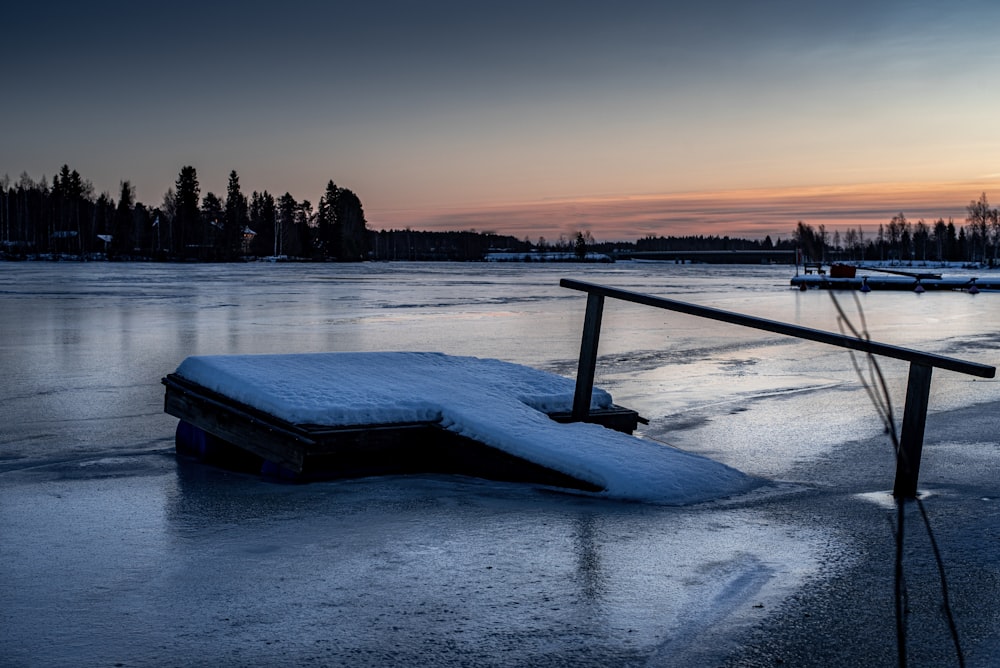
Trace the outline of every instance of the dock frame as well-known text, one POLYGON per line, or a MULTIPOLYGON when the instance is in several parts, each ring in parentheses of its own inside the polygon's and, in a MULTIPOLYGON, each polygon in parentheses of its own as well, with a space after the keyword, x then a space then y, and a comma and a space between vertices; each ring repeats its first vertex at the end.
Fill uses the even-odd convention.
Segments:
MULTIPOLYGON (((221 452, 232 452, 235 447, 243 460, 249 455, 252 466, 281 478, 298 481, 351 478, 375 475, 425 473, 457 474, 496 480, 517 481, 596 492, 602 490, 591 483, 539 465, 447 430, 437 422, 423 422, 330 426, 291 423, 212 391, 174 373, 162 379, 165 388, 164 411, 209 436, 221 452)), ((630 435, 643 419, 634 411, 617 405, 606 409, 591 411, 586 420, 630 435)), ((570 411, 549 413, 549 418, 562 423, 575 421, 570 411)), ((178 452, 183 453, 182 434, 178 432, 178 452)))

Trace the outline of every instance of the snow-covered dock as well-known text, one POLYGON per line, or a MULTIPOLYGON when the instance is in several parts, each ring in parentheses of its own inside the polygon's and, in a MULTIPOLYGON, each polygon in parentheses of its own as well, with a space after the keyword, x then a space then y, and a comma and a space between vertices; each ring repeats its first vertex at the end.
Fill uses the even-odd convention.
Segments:
POLYGON ((747 476, 718 462, 631 435, 639 419, 635 412, 615 405, 607 391, 593 389, 589 423, 569 423, 575 388, 572 379, 499 360, 448 356, 437 353, 320 353, 312 354, 189 357, 163 381, 166 386, 165 411, 180 419, 177 450, 210 458, 214 451, 244 455, 264 470, 300 478, 361 476, 390 473, 442 472, 571 488, 614 498, 673 504, 691 503, 745 491, 753 484, 747 476))
POLYGON ((911 278, 903 276, 877 276, 831 277, 823 275, 799 275, 791 278, 791 286, 803 289, 813 288, 849 290, 899 290, 908 291, 935 290, 946 290, 972 292, 987 290, 992 291, 1000 290, 1000 280, 959 277, 943 277, 911 278))
POLYGON ((921 292, 928 290, 943 290, 962 291, 974 294, 982 290, 995 291, 1000 290, 1000 279, 991 277, 955 276, 947 277, 935 272, 861 265, 848 265, 834 262, 829 268, 829 275, 819 263, 807 263, 803 274, 794 276, 791 280, 791 285, 802 290, 813 288, 840 290, 858 290, 864 292, 872 290, 897 290, 921 292))

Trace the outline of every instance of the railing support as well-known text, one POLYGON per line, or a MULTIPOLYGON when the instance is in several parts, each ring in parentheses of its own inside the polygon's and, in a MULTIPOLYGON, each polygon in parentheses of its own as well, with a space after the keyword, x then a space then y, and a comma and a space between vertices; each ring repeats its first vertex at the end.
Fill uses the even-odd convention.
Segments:
POLYGON ((584 421, 589 415, 594 381, 604 301, 604 295, 589 293, 587 303, 577 375, 572 414, 573 421, 584 421))
POLYGON ((910 363, 906 397, 898 451, 896 457, 896 473, 893 494, 896 498, 915 498, 917 493, 917 485, 928 406, 929 394, 933 367, 915 362, 910 363))

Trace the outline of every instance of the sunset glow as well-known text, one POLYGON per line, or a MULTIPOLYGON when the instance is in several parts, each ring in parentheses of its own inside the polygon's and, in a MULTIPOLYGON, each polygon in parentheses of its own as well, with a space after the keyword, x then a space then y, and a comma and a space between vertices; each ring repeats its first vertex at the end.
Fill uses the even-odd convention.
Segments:
POLYGON ((923 219, 928 225, 940 219, 964 222, 967 204, 985 192, 1000 192, 1000 178, 960 183, 875 183, 867 185, 760 189, 614 197, 565 199, 474 207, 445 211, 415 210, 375 212, 386 228, 443 229, 468 229, 499 231, 535 241, 540 235, 553 240, 563 233, 570 237, 575 230, 599 231, 602 240, 632 240, 648 236, 718 235, 747 238, 788 237, 799 221, 826 226, 830 231, 861 227, 871 233, 900 212, 913 222, 923 219))

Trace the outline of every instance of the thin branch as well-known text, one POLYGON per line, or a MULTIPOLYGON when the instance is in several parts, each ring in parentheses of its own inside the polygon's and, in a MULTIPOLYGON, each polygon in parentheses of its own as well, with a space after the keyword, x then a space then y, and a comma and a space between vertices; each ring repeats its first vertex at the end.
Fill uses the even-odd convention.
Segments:
MULTIPOLYGON (((902 454, 887 382, 874 355, 868 352, 868 379, 864 374, 853 351, 850 352, 852 364, 864 388, 883 423, 893 446, 898 468, 902 454)), ((897 499, 897 521, 895 531, 896 548, 895 561, 895 583, 894 590, 898 661, 901 668, 905 668, 907 661, 906 638, 906 617, 908 613, 907 595, 903 564, 905 513, 905 499, 897 499)), ((960 668, 965 667, 964 658, 957 627, 951 607, 944 565, 924 504, 918 496, 916 500, 923 518, 938 570, 942 593, 942 604, 960 668)), ((857 294, 853 294, 855 304, 862 326, 860 330, 856 328, 844 310, 832 290, 830 295, 838 313, 838 325, 844 334, 847 329, 856 337, 866 341, 870 341, 863 310, 857 294)))

